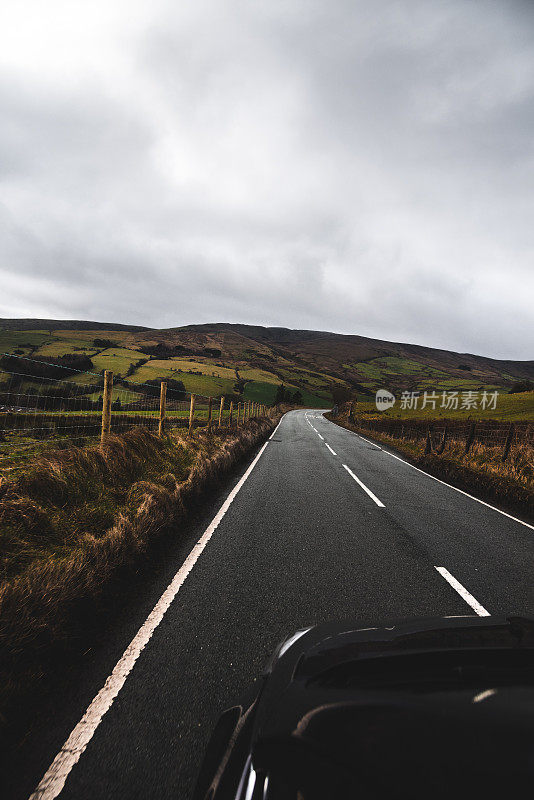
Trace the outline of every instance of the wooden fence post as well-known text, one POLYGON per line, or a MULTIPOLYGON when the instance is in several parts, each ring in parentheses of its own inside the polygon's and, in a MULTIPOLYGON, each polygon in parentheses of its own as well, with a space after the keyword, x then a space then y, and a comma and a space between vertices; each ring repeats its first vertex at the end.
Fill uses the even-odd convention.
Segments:
POLYGON ((212 425, 212 404, 213 400, 211 396, 209 397, 208 406, 208 420, 207 425, 208 433, 212 432, 211 431, 212 425))
POLYGON ((432 442, 430 430, 428 428, 425 446, 425 454, 428 454, 432 452, 432 442))
POLYGON ((163 381, 160 384, 160 399, 159 420, 158 433, 159 437, 162 437, 164 433, 165 420, 166 404, 166 399, 167 383, 163 381))
POLYGON ((219 428, 222 427, 223 412, 224 404, 224 396, 222 396, 220 402, 219 416, 219 420, 218 424, 219 428))
POLYGON ((465 451, 466 455, 468 453, 474 441, 475 437, 476 423, 472 423, 466 440, 465 451))
POLYGON ((188 435, 192 435, 194 426, 195 399, 195 395, 191 394, 190 410, 189 421, 189 426, 188 435))
POLYGON ((103 398, 102 419, 101 444, 103 444, 110 433, 111 425, 111 412, 113 382, 113 372, 108 370, 104 371, 104 387, 103 398))
POLYGON ((229 412, 229 416, 228 427, 230 428, 232 427, 233 407, 233 401, 231 401, 230 404, 229 412))
POLYGON ((514 433, 514 424, 511 422, 510 426, 505 443, 502 458, 502 462, 506 461, 507 457, 508 457, 513 439, 514 433))
POLYGON ((446 441, 447 440, 448 428, 447 424, 445 424, 444 431, 442 437, 442 439, 440 444, 436 450, 436 453, 440 455, 444 452, 446 441))

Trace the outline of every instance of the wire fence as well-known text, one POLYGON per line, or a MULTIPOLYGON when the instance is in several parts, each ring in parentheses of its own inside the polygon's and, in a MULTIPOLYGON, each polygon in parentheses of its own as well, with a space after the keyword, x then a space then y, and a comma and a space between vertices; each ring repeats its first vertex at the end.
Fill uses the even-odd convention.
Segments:
POLYGON ((470 420, 438 420, 440 421, 365 418, 352 416, 349 408, 349 417, 357 427, 369 432, 385 434, 398 439, 425 443, 425 452, 441 455, 454 446, 460 445, 467 454, 476 443, 500 451, 502 460, 506 460, 515 447, 525 447, 534 450, 534 425, 528 421, 520 421, 511 423, 493 420, 474 421, 470 420))
POLYGON ((107 371, 100 373, 85 372, 58 364, 34 360, 23 356, 4 354, 0 379, 0 469, 47 449, 90 444, 100 440, 103 444, 109 435, 123 433, 135 427, 142 426, 162 434, 174 427, 187 428, 190 434, 199 425, 211 430, 240 425, 249 418, 267 415, 267 407, 259 403, 226 397, 209 397, 171 388, 166 381, 157 379, 143 383, 136 383, 107 371))

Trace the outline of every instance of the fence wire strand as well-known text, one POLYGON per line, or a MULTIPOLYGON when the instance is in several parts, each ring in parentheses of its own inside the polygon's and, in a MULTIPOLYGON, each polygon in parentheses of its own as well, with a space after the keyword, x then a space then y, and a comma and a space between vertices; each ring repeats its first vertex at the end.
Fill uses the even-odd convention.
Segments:
POLYGON ((454 420, 442 421, 387 419, 357 417, 358 427, 371 433, 376 432, 415 442, 425 442, 429 436, 432 451, 446 453, 451 447, 460 445, 468 449, 477 444, 503 451, 508 447, 508 452, 519 445, 534 449, 534 425, 528 421, 506 422, 491 420, 454 420))
MULTIPOLYGON (((46 449, 96 443, 101 435, 104 398, 104 374, 85 372, 76 369, 12 354, 6 354, 9 360, 0 377, 0 466, 46 449), (57 378, 43 373, 47 371, 57 374, 57 378)), ((160 379, 139 384, 117 375, 113 384, 111 399, 110 434, 120 434, 140 425, 157 432, 160 424, 160 379)), ((190 426, 191 393, 167 387, 163 430, 190 426)), ((221 410, 221 397, 213 397, 212 402, 212 426, 229 425, 232 402, 232 424, 236 425, 238 406, 242 421, 245 402, 236 403, 224 397, 221 410)), ((193 426, 205 426, 208 422, 209 396, 195 395, 193 426)))

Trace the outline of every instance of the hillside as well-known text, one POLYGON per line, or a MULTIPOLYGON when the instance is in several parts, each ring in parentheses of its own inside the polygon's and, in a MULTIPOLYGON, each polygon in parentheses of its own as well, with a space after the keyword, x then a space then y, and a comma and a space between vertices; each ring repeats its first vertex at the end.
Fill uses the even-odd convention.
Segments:
MULTIPOLYGON (((497 389, 506 392, 515 381, 534 380, 534 361, 507 361, 408 344, 323 332, 220 323, 166 329, 77 321, 31 320, 0 320, 0 352, 44 360, 67 355, 88 356, 95 376, 86 382, 98 384, 100 372, 106 368, 136 384, 155 378, 171 378, 182 382, 186 391, 212 396, 240 394, 244 399, 272 403, 278 386, 283 383, 293 392, 299 390, 304 404, 317 407, 328 405, 333 397, 352 396, 361 399, 370 398, 378 388, 387 388, 396 393, 404 390, 497 389)), ((9 377, 0 373, 0 381, 9 377)))

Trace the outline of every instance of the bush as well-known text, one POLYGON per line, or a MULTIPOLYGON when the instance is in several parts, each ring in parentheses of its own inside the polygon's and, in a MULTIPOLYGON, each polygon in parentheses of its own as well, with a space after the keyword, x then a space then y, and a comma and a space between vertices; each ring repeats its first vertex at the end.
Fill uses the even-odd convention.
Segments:
POLYGON ((509 390, 510 394, 526 392, 533 391, 534 389, 534 385, 528 380, 520 381, 513 384, 509 390))
POLYGON ((59 357, 49 357, 44 361, 5 355, 0 360, 0 367, 10 373, 16 373, 31 377, 62 379, 77 372, 94 371, 94 364, 87 355, 67 354, 59 357))
POLYGON ((179 393, 185 397, 186 395, 186 391, 185 386, 182 381, 170 378, 158 377, 147 381, 143 384, 139 386, 139 391, 143 391, 151 396, 159 396, 161 382, 164 381, 167 383, 167 389, 170 391, 179 393))
POLYGON ((130 365, 126 373, 125 377, 128 377, 132 375, 136 370, 142 366, 147 363, 148 359, 146 358, 142 358, 131 364, 130 365))

